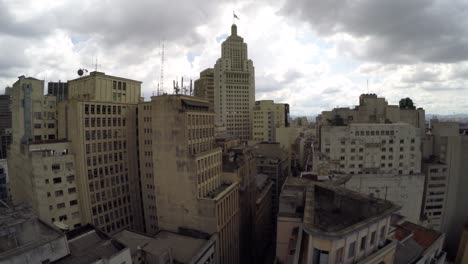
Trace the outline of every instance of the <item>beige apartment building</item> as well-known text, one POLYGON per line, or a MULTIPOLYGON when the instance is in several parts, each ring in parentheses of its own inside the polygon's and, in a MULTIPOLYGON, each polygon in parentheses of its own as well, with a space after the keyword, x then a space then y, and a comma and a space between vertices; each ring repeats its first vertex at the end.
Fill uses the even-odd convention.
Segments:
MULTIPOLYGON (((215 120, 214 113, 209 110, 209 101, 200 98, 181 95, 163 95, 152 97, 151 103, 151 132, 152 177, 151 188, 142 188, 142 195, 150 200, 155 201, 157 209, 157 225, 161 229, 176 233, 181 232, 204 236, 210 236, 216 233, 218 238, 216 244, 216 263, 239 263, 239 183, 223 179, 222 174, 222 149, 214 146, 214 126, 215 120)), ((145 115, 141 115, 138 122, 141 123, 145 115)), ((145 143, 140 140, 140 146, 145 143)))
POLYGON ((143 223, 141 207, 138 173, 136 121, 136 111, 140 96, 141 82, 123 78, 106 75, 100 72, 92 72, 88 75, 68 82, 69 100, 59 104, 59 137, 70 140, 71 149, 75 156, 75 160, 82 217, 84 222, 91 223, 105 232, 111 233, 128 228, 136 230, 143 230, 143 223))
POLYGON ((44 222, 52 224, 62 223, 57 225, 64 229, 70 229, 80 226, 83 222, 78 194, 76 169, 73 152, 69 143, 65 140, 57 140, 57 128, 55 96, 43 96, 44 90, 43 81, 32 78, 20 76, 18 81, 12 87, 12 113, 13 139, 8 158, 11 193, 14 204, 25 203, 31 206, 32 210, 44 222))
POLYGON ((280 207, 278 215, 276 256, 278 263, 311 263, 316 264, 327 263, 394 263, 397 242, 390 240, 389 235, 391 215, 400 208, 390 202, 369 197, 340 187, 336 187, 301 178, 294 178, 288 177, 281 193, 280 200, 280 207))
POLYGON ((215 122, 217 126, 226 127, 226 133, 240 137, 242 141, 252 139, 253 108, 255 101, 255 76, 253 62, 248 57, 247 45, 242 38, 237 33, 237 27, 234 23, 231 27, 231 35, 222 43, 221 52, 221 56, 217 61, 214 67, 214 100, 215 122))
MULTIPOLYGON (((256 101, 253 110, 253 140, 255 141, 278 142, 283 141, 279 138, 282 136, 281 130, 289 126, 289 104, 276 103, 272 100, 262 100, 260 101, 256 101)), ((288 133, 284 133, 286 137, 290 138, 289 137, 288 133)))
POLYGON ((333 170, 351 174, 380 174, 384 173, 395 174, 419 174, 421 171, 421 153, 420 146, 421 142, 417 127, 404 123, 384 124, 360 124, 352 123, 347 126, 322 126, 320 130, 320 154, 317 161, 317 170, 323 162, 333 170))

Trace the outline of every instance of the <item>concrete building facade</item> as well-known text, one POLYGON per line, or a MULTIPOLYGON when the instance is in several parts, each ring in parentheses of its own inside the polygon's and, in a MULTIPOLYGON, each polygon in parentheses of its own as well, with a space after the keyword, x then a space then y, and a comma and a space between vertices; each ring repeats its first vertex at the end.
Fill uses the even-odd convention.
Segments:
POLYGON ((154 193, 156 184, 155 179, 155 169, 153 162, 153 137, 152 130, 153 132, 152 106, 151 102, 138 103, 138 116, 137 120, 138 124, 138 161, 139 175, 141 190, 141 197, 145 229, 145 233, 152 235, 156 234, 159 230, 159 227, 157 214, 156 201, 151 193, 154 193), (151 194, 149 195, 143 195, 145 194, 151 194))
POLYGON ((422 174, 405 175, 383 174, 356 174, 351 177, 343 186, 354 191, 374 197, 392 202, 400 206, 401 208, 399 212, 403 215, 410 221, 417 223, 420 223, 421 210, 423 210, 423 201, 422 196, 425 186, 425 176, 422 174))
POLYGON ((351 174, 380 174, 384 173, 391 174, 417 174, 421 173, 421 153, 420 146, 421 142, 418 133, 418 129, 411 125, 403 123, 389 124, 356 124, 352 123, 347 126, 322 126, 320 132, 321 137, 320 142, 320 157, 318 160, 317 168, 321 167, 321 163, 326 163, 333 170, 351 174))
POLYGON ((79 227, 82 223, 82 219, 77 187, 77 178, 73 153, 69 142, 57 139, 56 96, 43 95, 43 81, 32 78, 20 76, 18 81, 14 84, 11 91, 12 95, 13 138, 8 159, 8 163, 10 178, 11 195, 14 203, 25 203, 30 205, 34 213, 43 221, 47 223, 61 222, 68 228, 79 227))
POLYGON ((259 101, 256 101, 253 110, 253 140, 263 142, 261 141, 272 142, 280 142, 281 130, 289 126, 289 105, 287 104, 276 103, 272 100, 263 100, 259 101))
POLYGON ((290 159, 289 155, 285 150, 281 148, 279 143, 260 143, 253 146, 253 151, 256 159, 257 167, 257 173, 267 175, 273 184, 271 193, 272 197, 272 223, 276 224, 276 218, 278 210, 279 200, 279 195, 281 191, 283 185, 286 179, 290 174, 290 159))
POLYGON ((180 95, 163 95, 152 97, 151 105, 151 118, 153 180, 151 190, 143 189, 142 195, 156 202, 157 212, 157 222, 160 229, 178 233, 182 231, 200 234, 217 235, 218 239, 216 245, 216 263, 239 263, 239 183, 222 178, 222 149, 214 146, 214 126, 215 120, 214 113, 209 110, 209 101, 199 98, 180 95))
POLYGON ((254 250, 253 263, 263 263, 268 256, 268 248, 271 247, 273 239, 272 240, 273 230, 273 223, 271 222, 272 208, 272 195, 273 183, 266 174, 256 174, 256 192, 255 215, 254 230, 255 234, 254 239, 254 250))
POLYGON ((422 168, 425 178, 425 183, 423 195, 423 203, 421 213, 421 220, 423 221, 424 225, 433 229, 441 231, 444 226, 446 201, 448 193, 447 194, 449 183, 448 167, 446 164, 435 162, 424 162, 422 168))
POLYGON ((248 59, 248 54, 247 45, 242 38, 237 33, 237 27, 234 23, 231 27, 231 35, 222 43, 221 52, 221 56, 217 61, 214 67, 214 100, 215 122, 218 126, 225 127, 228 134, 237 136, 243 140, 250 140, 252 136, 253 108, 255 101, 255 73, 252 60, 248 59))
POLYGON ((240 263, 253 263, 254 249, 254 231, 256 192, 256 173, 257 175, 256 161, 252 152, 252 147, 240 143, 239 137, 223 138, 216 137, 216 143, 223 148, 223 177, 234 182, 239 182, 239 239, 240 249, 239 253, 240 259, 240 263))
POLYGON ((78 185, 82 216, 85 223, 90 223, 105 232, 110 233, 129 228, 136 230, 143 230, 143 226, 138 169, 137 150, 136 111, 140 96, 141 82, 129 79, 111 76, 100 72, 92 72, 88 75, 68 82, 69 94, 69 100, 61 103, 59 108, 59 137, 71 140, 71 149, 75 155, 76 172, 78 176, 78 185))

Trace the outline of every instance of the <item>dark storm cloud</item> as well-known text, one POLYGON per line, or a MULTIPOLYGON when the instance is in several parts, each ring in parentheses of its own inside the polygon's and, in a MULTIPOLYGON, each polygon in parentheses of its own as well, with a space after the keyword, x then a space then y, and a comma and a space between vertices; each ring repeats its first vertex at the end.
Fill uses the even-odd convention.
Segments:
POLYGON ((362 59, 384 62, 412 63, 421 61, 428 62, 454 62, 468 60, 468 17, 467 12, 468 4, 462 1, 426 0, 379 0, 363 0, 359 1, 343 0, 296 0, 286 2, 279 13, 306 21, 322 36, 329 36, 339 33, 346 33, 365 41, 364 51, 360 54, 354 54, 362 59))

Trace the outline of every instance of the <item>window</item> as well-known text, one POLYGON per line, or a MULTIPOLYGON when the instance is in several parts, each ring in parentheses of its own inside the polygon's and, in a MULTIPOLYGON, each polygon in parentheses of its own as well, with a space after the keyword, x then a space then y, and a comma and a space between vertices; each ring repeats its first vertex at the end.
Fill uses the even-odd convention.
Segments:
POLYGON ((65 203, 61 203, 57 204, 57 209, 61 209, 65 208, 65 203))
POLYGON ((335 264, 338 264, 343 262, 343 247, 342 247, 337 250, 335 260, 335 264))
POLYGON ((60 197, 63 196, 63 191, 61 190, 57 190, 59 191, 55 191, 55 195, 56 197, 60 197))
POLYGON ((385 228, 387 227, 383 226, 381 228, 380 238, 382 241, 385 237, 385 228))
POLYGON ((376 235, 376 231, 373 231, 371 234, 370 246, 371 244, 372 246, 375 242, 376 235))
POLYGON ((41 124, 34 124, 34 128, 39 129, 41 128, 41 124))
POLYGON ((57 178, 53 178, 53 183, 56 184, 63 182, 62 181, 61 177, 55 177, 57 178))
POLYGON ((60 170, 60 164, 52 164, 52 170, 55 171, 60 170))
POLYGON ((73 182, 75 180, 75 176, 74 175, 71 175, 67 176, 67 181, 69 182, 73 182))
POLYGON ((352 242, 349 246, 348 254, 348 258, 350 258, 354 257, 355 253, 355 246, 356 242, 352 242))
POLYGON ((73 188, 69 188, 68 191, 69 195, 70 194, 76 193, 76 189, 74 186, 73 188))
POLYGON ((367 236, 363 236, 361 239, 360 249, 361 251, 365 250, 366 246, 366 240, 367 236))
POLYGON ((77 204, 77 200, 71 200, 69 204, 70 204, 70 206, 78 205, 77 204))

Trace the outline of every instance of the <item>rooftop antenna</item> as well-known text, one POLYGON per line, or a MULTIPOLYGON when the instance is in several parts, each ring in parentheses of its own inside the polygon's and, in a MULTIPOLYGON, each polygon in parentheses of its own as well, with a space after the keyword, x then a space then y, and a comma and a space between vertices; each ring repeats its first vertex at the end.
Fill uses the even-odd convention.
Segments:
POLYGON ((161 48, 161 50, 159 54, 160 56, 160 73, 160 77, 159 81, 160 81, 159 85, 159 89, 163 90, 164 92, 164 63, 165 59, 164 54, 164 41, 162 41, 161 48))
POLYGON ((193 95, 192 92, 192 79, 190 79, 190 94, 188 94, 192 96, 193 95))
POLYGON ((367 78, 367 92, 369 95, 369 83, 367 78))
POLYGON ((101 64, 98 64, 98 58, 96 55, 95 61, 95 65, 94 63, 95 69, 95 71, 97 71, 99 66, 101 66, 101 64))

